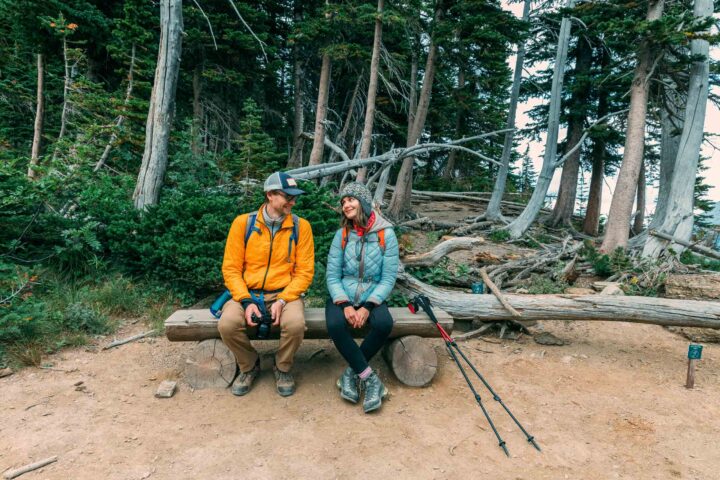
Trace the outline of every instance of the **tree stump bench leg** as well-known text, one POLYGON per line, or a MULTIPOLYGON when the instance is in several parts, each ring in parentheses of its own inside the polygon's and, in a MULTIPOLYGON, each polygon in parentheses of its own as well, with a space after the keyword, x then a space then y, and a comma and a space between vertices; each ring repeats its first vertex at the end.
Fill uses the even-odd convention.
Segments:
POLYGON ((185 379, 193 389, 216 388, 227 388, 236 376, 237 366, 234 355, 226 345, 219 339, 208 339, 199 342, 186 360, 185 373, 185 379))
POLYGON ((433 347, 421 337, 412 335, 395 338, 383 349, 383 357, 400 382, 408 386, 417 387, 423 387, 429 385, 436 373, 438 366, 438 360, 437 355, 433 347))

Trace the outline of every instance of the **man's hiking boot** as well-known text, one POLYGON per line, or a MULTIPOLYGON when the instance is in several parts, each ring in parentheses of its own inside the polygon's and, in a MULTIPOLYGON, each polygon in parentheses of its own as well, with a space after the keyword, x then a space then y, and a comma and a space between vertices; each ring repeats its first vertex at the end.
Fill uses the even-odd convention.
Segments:
POLYGON ((363 381, 363 384, 365 392, 365 397, 363 403, 363 408, 365 413, 371 412, 380 408, 382 404, 382 399, 388 395, 388 391, 377 374, 373 371, 368 378, 363 381))
POLYGON ((358 378, 351 367, 347 367, 346 369, 337 381, 337 386, 340 391, 340 396, 344 399, 352 403, 356 403, 359 401, 358 378))
POLYGON ((243 396, 249 392, 255 379, 256 379, 260 372, 259 360, 252 369, 248 372, 241 372, 236 378, 232 385, 231 390, 234 395, 239 396, 243 396))
POLYGON ((274 371, 276 382, 277 391, 280 396, 286 397, 292 395, 295 391, 295 383, 292 374, 289 372, 284 372, 274 367, 274 371))

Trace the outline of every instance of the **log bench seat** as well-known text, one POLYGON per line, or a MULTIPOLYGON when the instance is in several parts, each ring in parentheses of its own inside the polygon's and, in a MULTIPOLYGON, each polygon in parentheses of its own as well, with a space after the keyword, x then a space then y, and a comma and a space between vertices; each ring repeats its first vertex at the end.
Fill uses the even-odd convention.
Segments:
MULTIPOLYGON (((165 320, 165 334, 170 341, 196 341, 200 342, 186 361, 185 378, 194 389, 217 387, 226 387, 231 384, 237 373, 237 367, 232 353, 222 342, 217 328, 218 320, 206 309, 178 310, 165 320)), ((423 341, 423 337, 440 337, 439 331, 424 312, 413 314, 406 308, 392 307, 390 312, 394 320, 394 325, 390 335, 390 341, 383 350, 383 356, 398 379, 404 384, 411 386, 425 386, 430 383, 437 369, 437 355, 431 345, 423 341)), ((305 339, 329 339, 326 326, 324 308, 305 308, 306 333, 305 339)), ((452 317, 443 310, 433 309, 439 322, 448 333, 452 332, 454 324, 452 317)), ((362 337, 367 333, 367 329, 361 329, 354 332, 357 337, 362 337)), ((272 329, 270 340, 279 338, 279 331, 272 329)))

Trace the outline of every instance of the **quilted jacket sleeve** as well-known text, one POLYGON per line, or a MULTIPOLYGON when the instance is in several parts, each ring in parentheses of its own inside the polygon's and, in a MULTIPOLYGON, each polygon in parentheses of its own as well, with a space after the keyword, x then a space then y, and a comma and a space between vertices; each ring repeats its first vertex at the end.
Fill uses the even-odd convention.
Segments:
POLYGON ((342 240, 342 229, 339 229, 335 234, 328 256, 326 271, 326 284, 330 295, 334 303, 339 303, 350 300, 344 290, 342 282, 342 271, 343 261, 342 257, 344 253, 341 246, 342 240))
POLYGON ((385 301, 390 295, 396 281, 399 263, 399 250, 397 238, 392 227, 385 229, 385 251, 383 257, 382 271, 380 280, 369 295, 367 300, 378 305, 385 301))

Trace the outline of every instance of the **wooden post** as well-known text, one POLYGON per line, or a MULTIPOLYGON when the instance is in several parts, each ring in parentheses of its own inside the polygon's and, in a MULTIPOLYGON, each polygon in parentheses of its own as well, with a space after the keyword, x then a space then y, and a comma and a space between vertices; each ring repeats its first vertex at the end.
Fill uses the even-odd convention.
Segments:
POLYGON ((690 389, 694 388, 695 378, 695 362, 701 358, 702 349, 702 345, 694 344, 690 344, 688 351, 688 368, 687 373, 686 388, 690 389))

